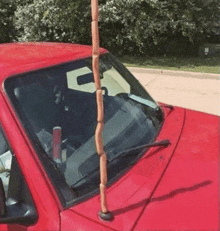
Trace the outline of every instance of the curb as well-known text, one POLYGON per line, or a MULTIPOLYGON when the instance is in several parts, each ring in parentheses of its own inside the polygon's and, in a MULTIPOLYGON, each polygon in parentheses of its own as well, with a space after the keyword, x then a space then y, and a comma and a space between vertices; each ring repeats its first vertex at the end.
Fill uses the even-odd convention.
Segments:
POLYGON ((154 74, 159 75, 179 76, 184 77, 196 78, 201 79, 209 79, 220 80, 220 74, 205 73, 193 72, 184 71, 168 70, 159 69, 143 68, 131 67, 127 67, 131 72, 134 71, 138 73, 154 74))

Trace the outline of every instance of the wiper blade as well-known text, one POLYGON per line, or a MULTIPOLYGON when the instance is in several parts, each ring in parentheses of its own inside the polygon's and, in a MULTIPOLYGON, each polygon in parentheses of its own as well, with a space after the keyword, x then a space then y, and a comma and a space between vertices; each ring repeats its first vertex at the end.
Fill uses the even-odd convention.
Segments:
MULTIPOLYGON (((137 146, 133 148, 128 149, 119 153, 113 158, 109 161, 107 162, 111 162, 119 157, 125 156, 127 154, 131 152, 135 151, 139 149, 148 148, 146 147, 162 146, 166 147, 171 144, 169 140, 168 139, 164 139, 166 140, 163 140, 156 142, 148 144, 137 146)), ((83 180, 88 177, 92 177, 91 176, 94 172, 99 170, 99 167, 98 167, 94 169, 77 181, 72 185, 71 184, 71 188, 74 188, 74 186, 81 182, 83 180)))
POLYGON ((116 155, 115 157, 110 160, 110 162, 114 160, 119 157, 127 155, 128 153, 131 154, 129 153, 133 154, 136 154, 135 150, 136 152, 137 150, 146 148, 151 147, 162 146, 166 147, 171 144, 169 140, 167 139, 163 139, 165 140, 158 141, 156 142, 143 145, 141 145, 128 149, 117 154, 116 155))

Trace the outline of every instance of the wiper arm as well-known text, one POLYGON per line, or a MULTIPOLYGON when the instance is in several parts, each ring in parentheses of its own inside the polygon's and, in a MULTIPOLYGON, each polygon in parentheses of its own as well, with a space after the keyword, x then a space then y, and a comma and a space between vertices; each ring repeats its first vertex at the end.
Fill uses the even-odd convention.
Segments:
POLYGON ((137 146, 136 147, 125 150, 124 152, 133 151, 144 148, 148 147, 161 146, 165 146, 165 147, 169 145, 170 145, 170 141, 167 139, 159 141, 152 143, 143 145, 137 146))
MULTIPOLYGON (((143 149, 149 147, 163 146, 166 147, 171 144, 169 140, 167 139, 166 139, 156 142, 143 145, 141 145, 128 149, 117 154, 116 155, 115 157, 110 160, 110 162, 114 160, 119 157, 127 155, 129 153, 133 154, 133 152, 138 151, 136 150, 143 149)), ((135 152, 134 154, 136 154, 135 152)))
MULTIPOLYGON (((137 146, 133 148, 128 149, 119 153, 113 158, 108 162, 111 162, 117 158, 122 156, 126 156, 124 155, 127 154, 133 151, 137 151, 136 150, 145 148, 149 147, 160 146, 164 146, 166 147, 171 144, 169 140, 167 139, 164 140, 148 144, 137 146)), ((72 185, 71 184, 71 188, 74 188, 75 184, 76 185, 83 180, 88 177, 92 177, 91 176, 94 172, 99 170, 99 167, 98 167, 94 169, 77 181, 72 185)))

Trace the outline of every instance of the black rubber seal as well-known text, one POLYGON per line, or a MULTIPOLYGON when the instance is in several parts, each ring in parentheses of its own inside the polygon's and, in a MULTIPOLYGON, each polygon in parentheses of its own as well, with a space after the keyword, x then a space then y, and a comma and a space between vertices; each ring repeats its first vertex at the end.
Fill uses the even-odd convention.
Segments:
POLYGON ((105 221, 109 221, 113 220, 114 217, 112 213, 110 212, 105 213, 101 211, 100 210, 99 215, 100 219, 105 221))

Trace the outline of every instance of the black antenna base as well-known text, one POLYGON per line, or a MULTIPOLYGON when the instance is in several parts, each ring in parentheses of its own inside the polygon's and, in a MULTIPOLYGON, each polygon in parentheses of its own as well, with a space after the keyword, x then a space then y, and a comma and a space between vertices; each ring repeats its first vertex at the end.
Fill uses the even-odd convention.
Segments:
POLYGON ((113 220, 114 217, 112 213, 110 212, 105 213, 101 211, 99 213, 99 217, 100 219, 105 221, 109 221, 113 220))

